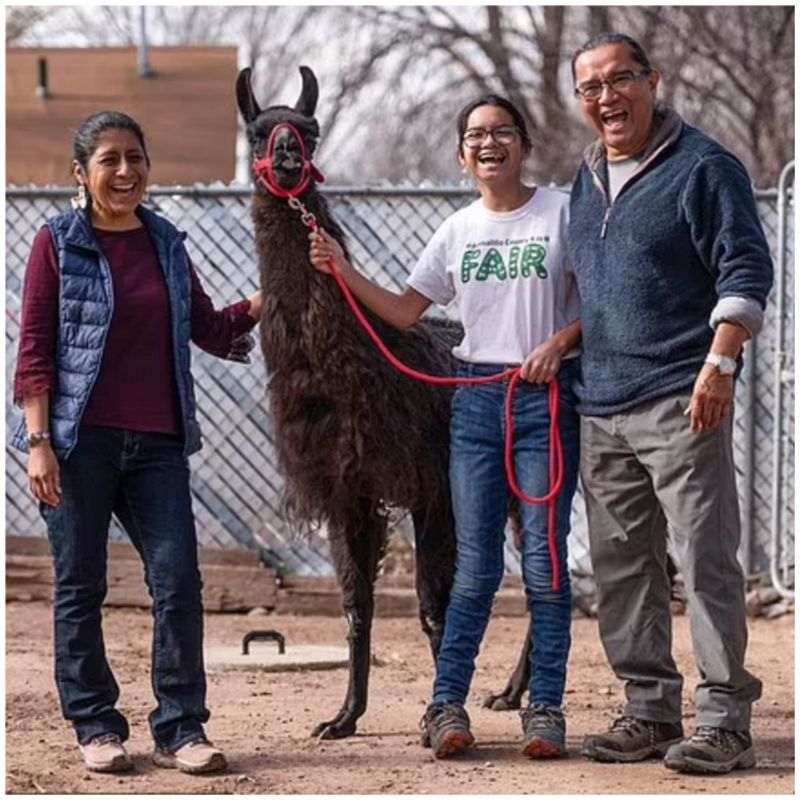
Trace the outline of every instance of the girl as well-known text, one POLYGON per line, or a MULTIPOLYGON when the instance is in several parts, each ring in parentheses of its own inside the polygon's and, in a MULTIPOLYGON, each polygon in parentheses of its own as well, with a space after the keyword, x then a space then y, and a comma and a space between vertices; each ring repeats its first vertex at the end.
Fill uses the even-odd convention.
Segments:
MULTIPOLYGON (((529 495, 542 496, 549 491, 548 382, 558 380, 561 392, 560 427, 565 461, 563 487, 558 499, 557 545, 561 579, 558 591, 553 591, 547 535, 547 506, 522 504, 523 537, 522 570, 532 623, 530 706, 522 711, 524 754, 532 758, 566 755, 562 704, 570 639, 571 602, 566 543, 578 464, 578 423, 571 384, 576 376, 580 327, 574 278, 566 254, 568 195, 523 183, 520 171, 532 147, 523 117, 511 102, 489 94, 465 106, 458 118, 458 160, 477 182, 481 198, 448 218, 431 238, 401 294, 385 290, 362 276, 346 261, 339 245, 323 231, 310 233, 312 264, 326 273, 332 257, 358 300, 388 323, 401 329, 413 325, 432 303, 455 305, 464 327, 464 338, 455 349, 461 377, 491 375, 520 364, 523 378, 514 399, 514 461, 520 488, 529 495)), ((457 537, 457 563, 431 701, 423 720, 423 744, 430 744, 437 758, 456 755, 474 742, 465 705, 477 656, 504 571, 504 527, 511 495, 504 467, 505 382, 458 387, 452 402, 450 476, 457 537)))

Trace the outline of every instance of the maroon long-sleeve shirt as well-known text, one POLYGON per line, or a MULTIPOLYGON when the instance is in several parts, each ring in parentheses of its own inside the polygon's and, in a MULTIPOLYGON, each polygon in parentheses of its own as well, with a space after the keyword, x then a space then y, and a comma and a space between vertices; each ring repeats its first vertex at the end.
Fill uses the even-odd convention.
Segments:
MULTIPOLYGON (((122 232, 95 230, 97 240, 110 266, 114 292, 114 311, 103 354, 100 371, 82 419, 82 424, 99 425, 151 432, 178 433, 182 431, 181 414, 173 361, 169 302, 166 283, 147 229, 142 227, 122 232)), ((19 404, 25 396, 51 391, 54 387, 59 285, 58 262, 50 230, 46 225, 36 234, 29 259, 24 284, 18 359, 14 382, 14 400, 19 404)), ((228 352, 233 340, 250 330, 256 323, 249 314, 250 303, 246 299, 216 311, 192 267, 191 338, 195 344, 216 354, 228 352)))

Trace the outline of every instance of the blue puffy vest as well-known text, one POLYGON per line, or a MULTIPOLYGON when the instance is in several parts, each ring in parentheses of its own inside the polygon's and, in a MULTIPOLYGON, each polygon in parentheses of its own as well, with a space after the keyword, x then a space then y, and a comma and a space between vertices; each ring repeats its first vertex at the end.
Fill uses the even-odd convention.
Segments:
MULTIPOLYGON (((114 311, 114 297, 110 267, 96 240, 87 211, 70 211, 48 221, 59 263, 59 317, 57 339, 55 385, 50 404, 51 443, 58 459, 66 459, 76 444, 81 420, 99 373, 106 340, 114 311)), ((190 262, 183 243, 185 235, 163 218, 140 205, 137 214, 149 232, 165 277, 169 300, 173 357, 182 417, 185 456, 198 451, 202 447, 190 364, 191 312, 191 283, 190 262)), ((28 452, 24 417, 11 440, 14 447, 28 452)))

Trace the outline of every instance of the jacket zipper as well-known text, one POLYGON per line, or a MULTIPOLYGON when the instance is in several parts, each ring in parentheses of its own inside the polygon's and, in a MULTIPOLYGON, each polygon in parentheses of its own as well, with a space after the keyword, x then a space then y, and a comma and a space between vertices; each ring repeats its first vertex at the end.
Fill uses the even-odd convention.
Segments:
POLYGON ((603 220, 600 235, 601 239, 605 239, 610 214, 613 206, 613 202, 609 203, 609 198, 605 187, 596 172, 590 166, 590 173, 592 177, 592 181, 603 197, 606 203, 606 209, 603 220))
POLYGON ((604 216, 602 225, 601 230, 601 239, 605 239, 609 219, 612 208, 612 205, 608 205, 604 216))

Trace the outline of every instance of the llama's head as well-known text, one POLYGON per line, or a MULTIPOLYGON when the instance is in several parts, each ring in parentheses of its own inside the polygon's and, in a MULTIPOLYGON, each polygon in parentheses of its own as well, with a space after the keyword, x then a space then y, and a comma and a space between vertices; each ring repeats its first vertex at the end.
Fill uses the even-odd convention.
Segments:
POLYGON ((250 150, 252 172, 257 192, 266 192, 265 184, 269 182, 283 190, 296 190, 304 182, 320 182, 324 179, 311 162, 319 134, 319 126, 314 116, 318 95, 318 84, 313 72, 307 67, 301 65, 302 91, 293 109, 287 106, 270 106, 262 111, 254 96, 251 84, 251 70, 247 67, 239 73, 236 86, 238 106, 246 125, 246 132, 250 150))

